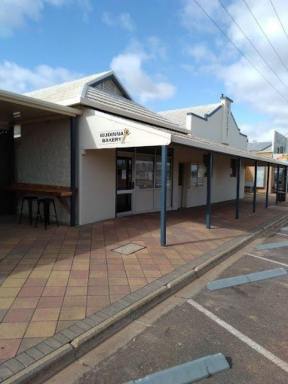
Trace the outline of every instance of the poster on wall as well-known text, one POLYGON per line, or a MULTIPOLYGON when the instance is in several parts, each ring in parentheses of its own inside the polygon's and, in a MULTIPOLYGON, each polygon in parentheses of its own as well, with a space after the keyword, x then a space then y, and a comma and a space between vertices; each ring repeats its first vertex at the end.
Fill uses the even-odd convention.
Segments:
POLYGON ((257 188, 264 188, 265 186, 265 167, 259 166, 257 169, 257 188))

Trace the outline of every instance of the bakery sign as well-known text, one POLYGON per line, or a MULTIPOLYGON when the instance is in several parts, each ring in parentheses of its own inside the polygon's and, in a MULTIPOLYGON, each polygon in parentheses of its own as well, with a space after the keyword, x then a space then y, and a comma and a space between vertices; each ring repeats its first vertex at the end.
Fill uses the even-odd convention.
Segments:
POLYGON ((130 134, 131 133, 129 129, 128 128, 124 128, 122 129, 110 130, 104 131, 99 133, 100 145, 123 144, 126 144, 127 138, 130 134))

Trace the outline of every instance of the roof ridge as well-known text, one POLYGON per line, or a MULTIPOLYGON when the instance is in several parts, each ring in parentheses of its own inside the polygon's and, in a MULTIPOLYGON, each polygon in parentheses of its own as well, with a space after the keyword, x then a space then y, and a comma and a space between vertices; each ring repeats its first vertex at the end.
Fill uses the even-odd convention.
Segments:
POLYGON ((186 107, 175 109, 159 111, 158 113, 162 113, 177 112, 185 111, 191 109, 207 107, 216 106, 214 107, 219 106, 223 104, 220 102, 216 103, 207 104, 192 106, 186 107))
POLYGON ((24 93, 24 95, 31 95, 35 93, 35 94, 39 92, 51 90, 56 89, 62 86, 64 86, 75 83, 83 81, 83 82, 87 80, 87 83, 92 81, 94 77, 96 81, 99 77, 100 77, 108 75, 113 73, 113 71, 109 70, 110 71, 105 71, 88 75, 86 76, 82 76, 78 78, 76 78, 72 80, 61 82, 63 83, 58 83, 47 87, 36 89, 32 91, 24 93))

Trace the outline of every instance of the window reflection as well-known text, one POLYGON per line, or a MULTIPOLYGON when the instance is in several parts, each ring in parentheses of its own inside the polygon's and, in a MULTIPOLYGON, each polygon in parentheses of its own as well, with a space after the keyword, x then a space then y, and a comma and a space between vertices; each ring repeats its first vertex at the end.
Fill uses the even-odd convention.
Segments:
POLYGON ((139 159, 136 158, 136 178, 135 183, 136 181, 136 187, 143 189, 146 188, 153 188, 153 159, 149 160, 139 159))

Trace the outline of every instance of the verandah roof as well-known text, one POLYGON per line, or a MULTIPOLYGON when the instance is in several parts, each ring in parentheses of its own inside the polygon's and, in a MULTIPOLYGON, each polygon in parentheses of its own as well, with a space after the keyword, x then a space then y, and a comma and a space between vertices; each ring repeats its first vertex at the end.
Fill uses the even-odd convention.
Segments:
POLYGON ((197 137, 193 137, 192 135, 172 134, 171 141, 175 143, 195 148, 209 151, 221 154, 225 154, 234 157, 238 157, 249 160, 258 161, 262 163, 269 163, 271 164, 288 166, 288 162, 277 160, 272 158, 254 155, 253 153, 233 147, 218 143, 210 141, 197 137))
POLYGON ((260 163, 266 163, 283 165, 288 166, 287 162, 282 161, 271 158, 256 155, 250 152, 222 144, 199 138, 187 133, 171 132, 171 130, 157 127, 157 126, 137 121, 120 116, 113 115, 108 113, 91 109, 86 113, 88 129, 83 138, 82 143, 80 143, 81 149, 114 148, 140 147, 145 146, 155 146, 168 145, 172 143, 183 145, 190 147, 207 151, 255 161, 256 159, 260 163), (128 129, 128 134, 125 140, 111 140, 103 141, 101 135, 105 135, 109 133, 120 134, 128 129))
POLYGON ((0 90, 0 123, 8 123, 13 122, 17 117, 17 121, 21 121, 33 119, 38 118, 43 118, 53 116, 61 116, 74 117, 81 114, 81 111, 78 109, 59 105, 54 103, 48 102, 30 97, 7 91, 0 90))

